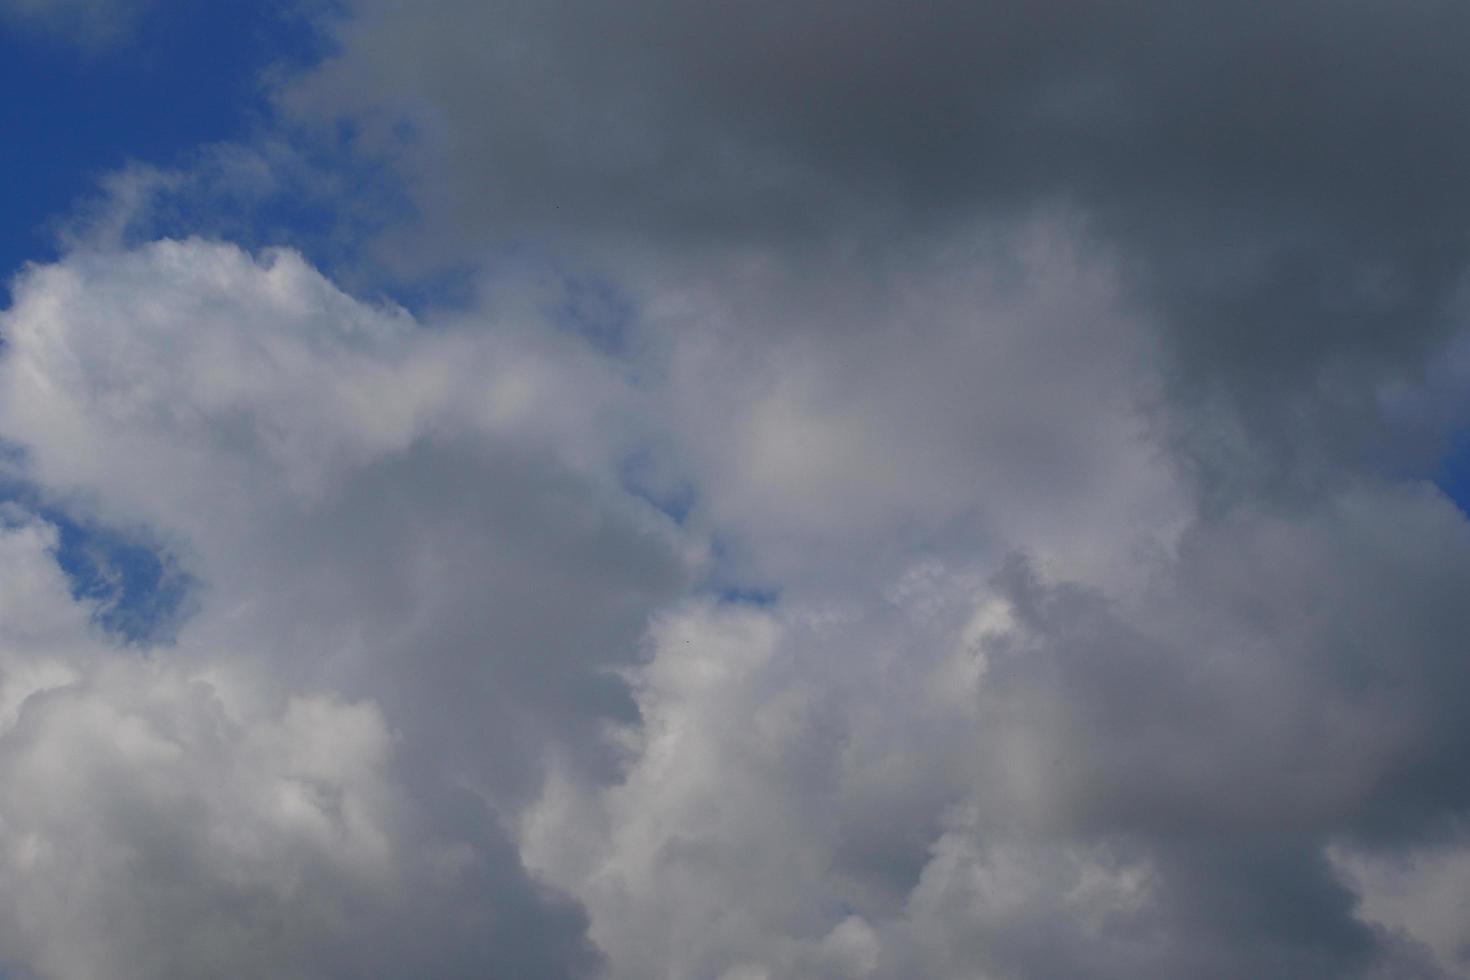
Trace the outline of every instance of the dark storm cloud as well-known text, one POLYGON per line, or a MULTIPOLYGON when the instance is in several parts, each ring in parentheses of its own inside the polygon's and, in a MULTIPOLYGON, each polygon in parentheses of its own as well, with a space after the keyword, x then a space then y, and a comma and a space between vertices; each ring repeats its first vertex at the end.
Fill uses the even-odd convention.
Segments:
MULTIPOLYGON (((1461 697, 1470 679, 1461 641, 1469 626, 1462 597, 1470 583, 1470 540, 1465 522, 1449 503, 1430 490, 1357 492, 1312 515, 1290 520, 1239 517, 1201 524, 1184 537, 1178 562, 1162 567, 1155 592, 1141 605, 1123 609, 1086 590, 1042 586, 1023 564, 1012 565, 996 582, 1013 605, 1018 627, 993 653, 981 710, 983 755, 1003 786, 1004 756, 1022 749, 1039 763, 1027 776, 1025 812, 1048 837, 1107 841, 1148 854, 1159 877, 1159 924, 1171 939, 1158 974, 1196 977, 1265 976, 1434 975, 1427 957, 1357 917, 1358 900, 1322 851, 1325 840, 1381 849, 1459 835, 1470 796, 1462 761, 1470 750, 1461 697)), ((1015 805, 994 797, 996 823, 1015 805)))
POLYGON ((567 243, 600 236, 625 252, 631 244, 796 249, 850 236, 901 243, 941 225, 1062 207, 1079 209, 1103 241, 1122 250, 1136 294, 1153 309, 1174 367, 1168 394, 1192 414, 1169 423, 1181 449, 1216 495, 1310 488, 1334 476, 1337 462, 1373 451, 1420 464, 1435 440, 1407 446, 1376 419, 1375 385, 1410 376, 1453 326, 1450 303, 1470 248, 1470 194, 1462 178, 1470 164, 1470 8, 1445 0, 1380 3, 1295 0, 1277 4, 998 2, 685 4, 651 0, 631 4, 439 2, 414 10, 363 0, 340 32, 345 51, 293 95, 316 110, 390 122, 398 113, 418 127, 406 150, 429 212, 472 242, 552 235, 567 243))
POLYGON ((688 5, 651 0, 629 5, 440 2, 410 17, 369 0, 356 4, 364 18, 343 28, 348 53, 325 73, 379 66, 384 86, 404 81, 410 95, 433 99, 452 149, 480 179, 464 200, 503 220, 520 208, 542 222, 557 203, 569 206, 563 220, 653 228, 689 218, 685 207, 755 228, 801 227, 801 219, 831 220, 832 193, 871 196, 876 204, 947 210, 972 205, 1024 205, 1039 196, 1062 196, 1121 210, 1119 224, 1213 217, 1217 234, 1250 220, 1291 229, 1293 216, 1424 239, 1460 233, 1453 205, 1465 199, 1457 178, 1470 146, 1462 124, 1470 72, 1461 56, 1470 16, 1459 4, 1426 0, 1397 4, 1294 2, 1258 8, 1217 4, 918 3, 688 5), (800 199, 775 196, 751 215, 733 209, 783 185, 800 199), (809 197, 801 176, 828 186, 828 194, 809 197))

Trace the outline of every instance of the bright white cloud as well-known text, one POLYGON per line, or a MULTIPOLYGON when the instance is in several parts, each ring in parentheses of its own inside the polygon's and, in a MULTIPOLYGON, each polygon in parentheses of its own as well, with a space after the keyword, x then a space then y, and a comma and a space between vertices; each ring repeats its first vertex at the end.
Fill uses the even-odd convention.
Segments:
POLYGON ((4 324, 7 346, 0 381, 4 436, 23 449, 22 471, 48 499, 172 549, 201 586, 176 644, 142 653, 116 648, 71 596, 53 555, 54 534, 17 509, 4 545, 21 553, 6 565, 5 706, 16 721, 0 742, 9 786, 2 814, 16 885, 0 928, 17 963, 48 976, 192 976, 215 971, 322 977, 384 968, 439 975, 571 976, 594 962, 575 914, 528 879, 498 824, 537 786, 543 760, 554 755, 584 773, 607 769, 600 731, 631 708, 611 670, 631 663, 646 614, 684 581, 687 554, 661 514, 588 471, 618 453, 620 382, 595 353, 515 324, 418 327, 401 310, 370 308, 340 293, 290 252, 254 258, 228 245, 161 241, 133 252, 80 252, 22 277, 4 324), (188 940, 157 942, 166 927, 188 940))
MULTIPOLYGON (((0 536, 0 592, 7 600, 0 650, 5 712, 0 724, 0 768, 7 790, 0 801, 0 866, 8 883, 0 902, 0 936, 9 962, 31 975, 80 978, 230 975, 330 976, 389 964, 446 966, 446 975, 477 972, 495 957, 489 938, 506 939, 493 917, 463 906, 465 888, 492 872, 483 842, 437 833, 417 813, 396 769, 395 740, 377 706, 330 694, 283 694, 252 667, 219 655, 183 661, 165 649, 148 656, 112 648, 69 593, 54 556, 54 532, 14 512, 0 536), (443 920, 452 912, 476 918, 486 938, 453 951, 431 948, 447 939, 464 942, 443 920)), ((556 922, 530 898, 521 903, 530 921, 556 922)), ((513 909, 516 883, 513 873, 500 883, 513 909)), ((575 934, 564 968, 576 968, 575 934)))
MULTIPOLYGON (((528 860, 584 900, 616 977, 722 975, 936 977, 1035 975, 1242 976, 1290 962, 1297 975, 1431 976, 1433 959, 1419 938, 1444 951, 1455 933, 1377 865, 1363 917, 1402 932, 1373 934, 1324 855, 1333 840, 1414 837, 1428 815, 1412 800, 1432 789, 1435 771, 1464 750, 1468 730, 1453 707, 1465 673, 1458 654, 1459 589, 1470 575, 1470 525, 1433 491, 1378 490, 1352 495, 1298 519, 1256 518, 1195 526, 1174 558, 1159 558, 1144 592, 1120 602, 1073 584, 1047 584, 1019 565, 991 575, 929 563, 911 569, 880 604, 745 610, 696 605, 667 615, 654 630, 656 655, 638 677, 643 726, 627 733, 637 761, 624 785, 597 791, 558 781, 522 832, 528 860), (1338 932, 1340 945, 1321 947, 1311 937, 1323 927, 1338 932), (863 966, 832 966, 834 950, 846 950, 863 966), (1279 874, 1292 880, 1292 898, 1281 898, 1279 874)), ((1462 876, 1446 868, 1435 893, 1458 894, 1462 876)))

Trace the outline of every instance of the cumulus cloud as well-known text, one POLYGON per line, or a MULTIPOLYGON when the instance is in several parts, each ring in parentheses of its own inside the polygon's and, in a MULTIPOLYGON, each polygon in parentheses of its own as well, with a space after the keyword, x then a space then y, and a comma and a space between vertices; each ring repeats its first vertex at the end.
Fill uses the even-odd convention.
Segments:
MULTIPOLYGON (((627 727, 628 776, 610 788, 559 775, 521 830, 527 860, 582 899, 614 976, 1431 976, 1462 971, 1457 930, 1409 900, 1395 863, 1460 834, 1458 595, 1470 553, 1463 514, 1431 488, 1395 477, 1425 472, 1464 410, 1461 359, 1467 202, 1451 174, 1467 154, 1462 118, 1470 24, 1458 6, 1288 3, 1265 13, 1201 5, 819 4, 700 7, 436 3, 433 15, 365 0, 332 25, 341 51, 282 94, 297 120, 355 122, 366 148, 398 160, 425 213, 422 227, 397 233, 421 257, 473 255, 526 235, 552 243, 621 283, 640 311, 634 331, 662 374, 658 449, 687 491, 689 524, 714 536, 721 571, 777 589, 772 610, 685 605, 656 620, 650 663, 631 674, 642 723, 627 727)), ((1458 894, 1452 869, 1434 891, 1458 894)))
MULTIPOLYGON (((1074 584, 1045 582, 1019 560, 992 574, 927 562, 908 571, 879 603, 763 612, 695 606, 668 614, 654 631, 655 656, 638 677, 644 726, 629 734, 639 759, 624 784, 584 798, 566 783, 549 793, 523 834, 531 861, 584 899, 617 976, 973 976, 1436 976, 1441 968, 1462 969, 1460 920, 1419 915, 1375 855, 1456 830, 1465 806, 1453 772, 1468 746, 1457 693, 1464 688, 1462 592, 1470 571, 1470 526, 1435 491, 1378 488, 1336 499, 1296 521, 1244 516, 1192 528, 1139 594, 1123 602, 1074 584), (1334 860, 1378 871, 1365 914, 1334 860), (851 950, 852 963, 830 965, 836 949, 851 950), (1437 964, 1425 943, 1453 953, 1437 964)), ((1436 892, 1458 888, 1452 865, 1436 892)))
POLYGON ((0 731, 0 766, 8 788, 0 805, 0 859, 8 883, 0 907, 0 930, 9 967, 28 975, 55 977, 152 977, 212 975, 363 976, 386 968, 471 976, 499 965, 527 976, 575 976, 594 962, 591 951, 578 943, 579 915, 529 881, 504 840, 421 810, 421 800, 406 789, 393 734, 376 705, 330 695, 284 693, 254 667, 216 652, 187 661, 113 649, 72 595, 54 557, 55 529, 14 510, 0 534, 5 619, 0 635, 5 713, 0 731), (527 941, 541 930, 555 942, 527 941), (499 896, 493 908, 481 899, 488 892, 499 896))
POLYGON ((23 471, 50 500, 168 548, 202 585, 197 610, 175 642, 139 661, 114 649, 72 598, 34 520, 15 533, 32 544, 26 560, 8 566, 16 682, 59 687, 5 695, 18 719, 3 740, 12 785, 34 782, 4 814, 18 873, 6 952, 45 976, 184 976, 219 970, 321 976, 395 970, 453 974, 577 975, 596 961, 579 934, 579 915, 527 878, 498 821, 535 789, 544 759, 554 755, 585 772, 607 770, 601 727, 633 709, 611 669, 631 663, 646 612, 680 587, 688 560, 657 511, 587 473, 613 447, 618 387, 593 354, 491 328, 418 329, 400 309, 367 307, 339 292, 290 252, 254 258, 229 245, 161 241, 136 252, 87 252, 24 275, 5 319, 4 435, 24 447, 23 471), (188 941, 159 943, 159 930, 188 912, 188 941), (241 672, 264 690, 235 686, 241 672))
POLYGON ((252 146, 214 147, 172 173, 135 166, 74 226, 60 259, 24 270, 0 319, 0 430, 29 503, 8 505, 0 545, 0 783, 1 945, 12 969, 41 977, 374 974, 748 978, 1466 977, 1467 811, 1464 635, 1470 523, 1424 476, 1467 409, 1465 127, 1470 20, 1458 4, 1280 3, 1267 12, 1194 4, 819 3, 719 5, 351 1, 323 16, 335 53, 277 88, 280 129, 252 146), (67 577, 44 512, 63 513, 165 554, 195 583, 170 643, 125 644, 67 577), (278 194, 344 205, 296 237, 327 252, 336 282, 295 251, 166 232, 269 238, 232 207, 278 194), (352 191, 297 143, 350 131, 356 152, 404 180, 418 220, 352 191), (372 297, 409 284, 432 295, 414 311, 349 294, 372 297), (452 303, 423 285, 460 275, 452 303))

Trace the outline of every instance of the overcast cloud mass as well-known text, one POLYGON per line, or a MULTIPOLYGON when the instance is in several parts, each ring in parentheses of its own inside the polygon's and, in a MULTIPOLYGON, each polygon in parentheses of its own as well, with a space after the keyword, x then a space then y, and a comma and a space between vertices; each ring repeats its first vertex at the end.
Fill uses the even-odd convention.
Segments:
MULTIPOLYGON (((51 226, 53 245, 13 272, 0 327, 0 976, 33 980, 398 977, 696 980, 1470 978, 1470 480, 1470 259, 1470 5, 1450 0, 1242 3, 755 0, 737 5, 662 0, 306 0, 259 5, 308 39, 251 71, 242 88, 261 100, 229 134, 165 155, 144 144, 100 161, 51 226)), ((6 45, 60 45, 99 74, 171 15, 169 3, 0 1, 6 45)))

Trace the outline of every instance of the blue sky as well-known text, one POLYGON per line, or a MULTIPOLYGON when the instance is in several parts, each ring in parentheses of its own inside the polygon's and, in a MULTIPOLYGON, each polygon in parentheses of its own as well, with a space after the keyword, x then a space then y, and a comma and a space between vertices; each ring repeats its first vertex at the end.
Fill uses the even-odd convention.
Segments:
MULTIPOLYGON (((238 139, 269 117, 268 71, 303 62, 320 50, 320 40, 304 16, 288 16, 285 5, 255 0, 224 0, 216 4, 166 3, 150 10, 125 44, 83 48, 65 37, 0 21, 0 128, 11 136, 0 142, 0 172, 7 174, 0 239, 0 268, 8 301, 10 280, 24 263, 49 261, 58 255, 59 237, 80 208, 99 197, 103 178, 133 163, 168 168, 181 164, 202 145, 238 139)), ((69 519, 64 510, 41 510, 62 528, 60 560, 80 596, 103 602, 102 623, 131 639, 158 638, 183 599, 184 584, 163 574, 160 554, 129 534, 69 519)))
POLYGON ((0 229, 0 264, 7 280, 22 263, 54 257, 59 223, 82 201, 97 194, 100 179, 132 162, 169 168, 204 144, 240 138, 268 114, 267 68, 300 63, 319 51, 320 43, 304 16, 287 16, 287 5, 257 0, 223 0, 205 4, 168 2, 149 9, 128 42, 92 49, 40 30, 0 23, 0 124, 9 135, 0 146, 0 167, 7 176, 4 229, 0 229))
POLYGON ((1452 440, 1450 449, 1441 465, 1440 471, 1435 477, 1435 481, 1441 489, 1455 501, 1462 511, 1470 512, 1470 437, 1462 436, 1457 439, 1452 440))

